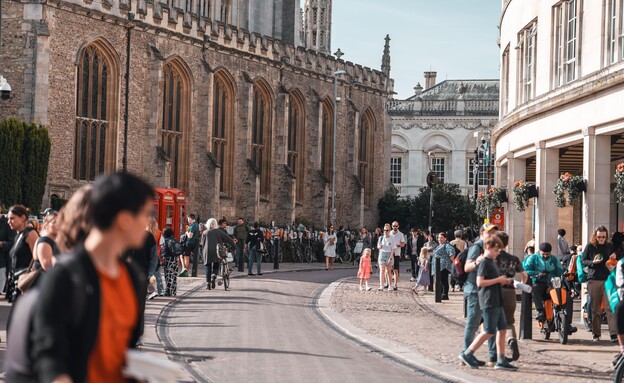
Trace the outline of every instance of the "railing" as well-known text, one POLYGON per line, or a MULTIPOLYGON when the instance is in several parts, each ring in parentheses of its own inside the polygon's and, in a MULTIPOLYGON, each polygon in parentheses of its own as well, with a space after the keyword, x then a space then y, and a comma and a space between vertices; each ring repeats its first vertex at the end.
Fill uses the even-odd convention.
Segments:
POLYGON ((462 100, 389 100, 387 104, 388 114, 396 116, 415 115, 425 116, 446 115, 472 115, 497 116, 499 113, 499 100, 470 100, 466 101, 462 100))

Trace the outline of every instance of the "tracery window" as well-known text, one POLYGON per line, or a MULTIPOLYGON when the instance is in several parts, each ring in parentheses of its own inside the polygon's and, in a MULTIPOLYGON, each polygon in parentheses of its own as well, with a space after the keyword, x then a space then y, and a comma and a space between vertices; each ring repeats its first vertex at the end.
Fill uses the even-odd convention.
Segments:
POLYGON ((305 127, 304 106, 303 99, 297 92, 291 92, 288 110, 288 136, 287 165, 296 177, 296 201, 301 202, 304 194, 305 154, 305 136, 304 138, 305 127))
POLYGON ((170 62, 165 64, 163 69, 164 75, 164 81, 162 105, 163 104, 161 127, 161 146, 169 158, 171 163, 171 174, 170 181, 171 187, 187 190, 187 174, 188 170, 187 161, 188 154, 186 148, 184 135, 189 131, 190 123, 189 108, 190 92, 190 85, 178 63, 170 62))
POLYGON ((364 188, 364 201, 365 205, 370 206, 372 201, 373 193, 373 166, 374 150, 373 146, 374 128, 374 116, 368 109, 362 116, 360 125, 358 149, 358 170, 357 174, 361 184, 364 188))
POLYGON ((322 104, 321 109, 321 127, 322 131, 321 158, 321 170, 326 179, 330 181, 332 176, 333 158, 333 133, 334 129, 333 122, 333 108, 330 100, 326 99, 322 104))
POLYGON ((268 90, 264 84, 258 82, 254 84, 253 95, 252 126, 251 154, 251 158, 254 165, 260 173, 260 195, 265 198, 269 198, 270 190, 271 162, 271 145, 272 123, 271 115, 272 107, 271 101, 268 90))
POLYGON ((117 97, 118 85, 116 81, 118 70, 111 57, 106 51, 104 47, 96 42, 84 48, 79 59, 77 71, 75 135, 75 153, 73 174, 75 179, 79 180, 92 181, 99 175, 114 170, 115 137, 117 110, 114 101, 117 97))
POLYGON ((214 77, 213 97, 212 142, 212 152, 221 170, 220 177, 220 191, 230 195, 233 191, 233 159, 234 137, 233 114, 234 99, 233 94, 233 88, 230 82, 223 76, 217 72, 214 77))

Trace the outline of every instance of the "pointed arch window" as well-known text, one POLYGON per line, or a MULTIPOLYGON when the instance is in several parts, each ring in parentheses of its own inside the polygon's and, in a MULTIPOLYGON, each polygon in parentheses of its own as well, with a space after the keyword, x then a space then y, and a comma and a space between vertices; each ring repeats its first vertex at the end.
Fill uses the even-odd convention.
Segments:
POLYGON ((260 195, 265 198, 269 198, 270 190, 271 150, 271 141, 272 127, 271 112, 272 108, 271 101, 268 92, 262 84, 255 84, 253 91, 252 130, 251 149, 251 158, 254 165, 260 174, 260 195))
POLYGON ((331 101, 326 100, 322 103, 321 112, 322 146, 321 151, 321 171, 327 180, 331 180, 332 172, 333 150, 333 111, 331 101))
POLYGON ((288 114, 288 140, 287 165, 296 177, 296 202, 302 202, 304 193, 304 178, 305 154, 304 134, 305 130, 304 105, 302 99, 296 93, 291 93, 290 98, 288 114))
POLYGON ((234 145, 233 114, 233 88, 223 77, 217 73, 214 78, 213 97, 213 111, 212 152, 221 170, 220 177, 220 191, 230 195, 233 191, 233 149, 234 145))
POLYGON ((79 59, 77 73, 75 135, 75 153, 73 174, 75 179, 79 180, 92 181, 99 175, 114 170, 115 136, 117 113, 117 108, 114 104, 114 100, 117 99, 118 85, 115 81, 117 77, 117 68, 114 64, 110 54, 98 44, 94 43, 84 48, 79 59))
POLYGON ((161 144, 162 148, 169 158, 171 165, 170 186, 178 189, 187 190, 187 155, 185 136, 187 128, 190 124, 189 107, 189 84, 178 65, 172 62, 164 64, 164 84, 162 97, 163 111, 162 109, 161 132, 161 144))
POLYGON ((364 201, 365 205, 370 206, 373 199, 373 161, 374 157, 373 142, 375 124, 374 123, 374 117, 370 111, 366 111, 363 115, 361 121, 358 141, 358 164, 357 175, 360 182, 364 189, 364 201))

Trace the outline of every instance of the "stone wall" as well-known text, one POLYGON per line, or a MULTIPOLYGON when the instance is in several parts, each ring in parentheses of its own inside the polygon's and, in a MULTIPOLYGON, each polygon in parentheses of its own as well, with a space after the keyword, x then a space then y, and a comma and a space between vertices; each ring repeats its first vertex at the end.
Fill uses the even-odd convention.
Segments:
POLYGON ((155 3, 131 3, 131 8, 145 6, 147 11, 138 13, 135 24, 128 23, 123 6, 115 1, 108 10, 99 3, 91 5, 52 1, 42 5, 3 1, 3 49, 0 55, 1 71, 13 88, 13 98, 0 107, 0 118, 13 115, 46 123, 50 130, 52 145, 46 200, 52 193, 66 199, 84 182, 73 179, 76 100, 76 79, 78 55, 83 47, 96 40, 108 45, 114 53, 117 68, 118 98, 114 102, 119 113, 111 128, 116 136, 115 161, 117 169, 122 168, 123 148, 125 73, 127 30, 131 26, 128 150, 127 155, 128 168, 160 187, 167 186, 167 163, 159 153, 164 64, 174 58, 186 67, 191 76, 191 119, 188 128, 189 181, 187 193, 190 212, 199 213, 201 217, 224 216, 231 220, 239 216, 284 224, 291 223, 293 217, 309 219, 319 225, 327 224, 329 189, 319 170, 319 103, 326 97, 333 97, 333 71, 344 70, 349 74, 337 85, 339 90, 336 167, 336 203, 338 223, 354 227, 363 223, 369 226, 376 224, 377 214, 376 204, 388 183, 389 128, 385 119, 388 80, 382 73, 312 51, 294 47, 266 37, 235 30, 230 26, 215 24, 205 28, 210 34, 198 36, 199 23, 192 19, 191 28, 181 30, 166 14, 158 25, 151 16, 155 3), (225 70, 234 79, 235 116, 234 195, 218 194, 218 176, 220 171, 210 157, 211 104, 213 75, 216 70, 225 70), (273 100, 271 193, 268 199, 260 199, 257 176, 248 164, 249 107, 249 96, 254 81, 260 79, 269 84, 273 100), (300 203, 294 204, 294 178, 286 168, 287 127, 285 121, 288 91, 298 89, 305 98, 305 194, 300 203), (373 191, 374 206, 364 207, 364 219, 361 223, 361 189, 355 177, 357 157, 354 148, 357 141, 355 129, 363 112, 369 108, 375 116, 375 142, 374 173, 379 179, 373 191), (36 80, 34 65, 48 67, 47 78, 36 80), (41 105, 38 110, 33 104, 36 98, 41 105))

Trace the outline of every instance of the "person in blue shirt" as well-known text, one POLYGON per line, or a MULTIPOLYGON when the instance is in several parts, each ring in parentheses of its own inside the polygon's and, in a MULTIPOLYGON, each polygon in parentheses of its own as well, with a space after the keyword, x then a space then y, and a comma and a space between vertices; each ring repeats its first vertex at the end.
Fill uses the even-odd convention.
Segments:
MULTIPOLYGON (((531 277, 533 282, 532 295, 533 300, 537 313, 536 320, 546 322, 546 315, 544 307, 544 302, 551 279, 555 277, 561 277, 563 273, 563 267, 557 257, 551 254, 552 248, 551 244, 547 242, 542 242, 539 246, 539 252, 529 256, 523 261, 523 266, 529 277, 531 277)), ((576 332, 576 328, 570 325, 572 313, 572 299, 568 296, 566 305, 568 333, 576 332)))

